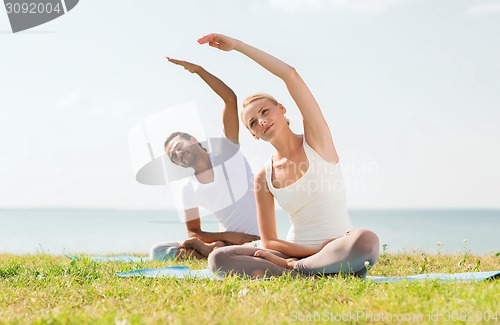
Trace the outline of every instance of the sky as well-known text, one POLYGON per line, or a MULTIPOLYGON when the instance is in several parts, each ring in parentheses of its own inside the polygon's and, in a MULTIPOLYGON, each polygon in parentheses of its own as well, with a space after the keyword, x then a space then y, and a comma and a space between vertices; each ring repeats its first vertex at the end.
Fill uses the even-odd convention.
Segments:
MULTIPOLYGON (((296 68, 316 97, 330 126, 342 164, 349 208, 500 208, 500 1, 428 0, 259 0, 247 1, 81 0, 75 8, 60 18, 26 31, 12 34, 6 12, 0 8, 0 208, 68 208, 169 209, 174 207, 170 187, 142 185, 136 182, 128 135, 138 123, 172 106, 195 100, 206 135, 215 137, 221 133, 222 103, 199 78, 166 61, 165 56, 191 61, 201 65, 227 83, 241 100, 249 94, 262 91, 272 94, 287 107, 292 129, 301 133, 301 118, 282 81, 237 52, 223 52, 196 43, 198 38, 211 32, 223 33, 265 50, 296 68)), ((254 140, 245 129, 240 129, 241 148, 256 171, 273 154, 270 144, 254 140)), ((171 119, 184 121, 190 117, 177 111, 171 119)), ((165 127, 165 136, 174 131, 165 127)))

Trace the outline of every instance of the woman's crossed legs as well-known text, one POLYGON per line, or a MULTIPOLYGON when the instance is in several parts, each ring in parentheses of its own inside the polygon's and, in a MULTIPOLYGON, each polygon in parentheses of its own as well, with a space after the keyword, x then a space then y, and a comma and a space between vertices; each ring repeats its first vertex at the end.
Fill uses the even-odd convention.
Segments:
MULTIPOLYGON (((211 253, 208 258, 209 266, 212 271, 219 271, 225 274, 232 274, 255 277, 278 276, 287 273, 294 275, 334 274, 341 273, 365 276, 368 265, 373 266, 378 258, 379 250, 379 240, 375 233, 365 229, 351 229, 345 235, 330 242, 319 252, 311 256, 298 260, 293 270, 278 265, 266 259, 253 256, 257 252, 263 249, 246 246, 231 246, 220 248, 211 253)), ((291 258, 277 251, 265 250, 282 259, 291 258)))

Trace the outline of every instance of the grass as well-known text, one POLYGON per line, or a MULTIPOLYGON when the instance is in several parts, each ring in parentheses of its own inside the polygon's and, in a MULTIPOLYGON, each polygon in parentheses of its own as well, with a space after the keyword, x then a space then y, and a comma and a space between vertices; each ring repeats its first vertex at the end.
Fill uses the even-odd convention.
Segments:
MULTIPOLYGON (((185 279, 118 278, 116 272, 149 267, 161 267, 175 263, 148 262, 142 263, 95 263, 86 258, 76 261, 60 256, 41 255, 0 255, 0 324, 258 324, 310 322, 393 323, 455 323, 463 319, 479 323, 500 323, 500 280, 470 283, 458 282, 427 281, 390 283, 375 283, 352 278, 315 278, 295 279, 283 277, 270 281, 249 280, 231 277, 222 281, 185 279), (496 312, 497 320, 491 320, 496 312)), ((477 256, 466 253, 462 255, 430 255, 422 253, 389 254, 384 250, 377 263, 370 271, 370 275, 394 276, 442 272, 447 273, 500 270, 500 254, 477 256)), ((195 269, 207 267, 206 261, 188 261, 179 263, 195 269)))

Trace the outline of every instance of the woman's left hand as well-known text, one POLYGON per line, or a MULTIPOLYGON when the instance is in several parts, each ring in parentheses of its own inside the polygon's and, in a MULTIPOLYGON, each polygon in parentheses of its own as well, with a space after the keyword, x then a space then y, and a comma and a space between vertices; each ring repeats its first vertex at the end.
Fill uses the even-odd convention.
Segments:
POLYGON ((263 250, 259 250, 254 253, 254 257, 259 257, 269 261, 279 266, 289 269, 294 269, 297 261, 297 259, 293 258, 282 258, 268 251, 263 250))

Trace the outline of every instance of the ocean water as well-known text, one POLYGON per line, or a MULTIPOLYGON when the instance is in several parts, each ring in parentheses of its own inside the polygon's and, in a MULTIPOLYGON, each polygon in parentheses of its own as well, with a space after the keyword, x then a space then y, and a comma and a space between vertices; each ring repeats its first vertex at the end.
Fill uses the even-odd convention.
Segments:
MULTIPOLYGON (((63 254, 111 254, 132 253, 147 254, 151 245, 163 241, 180 241, 186 238, 185 225, 180 222, 176 211, 136 211, 77 209, 0 209, 0 253, 25 254, 45 253, 58 255, 63 254)), ((500 210, 350 210, 350 216, 355 227, 371 229, 378 234, 382 246, 390 253, 420 251, 418 252, 461 254, 468 252, 479 254, 500 253, 500 210)), ((285 238, 289 225, 288 217, 281 210, 277 216, 279 238, 285 238)), ((208 231, 218 231, 218 225, 214 217, 204 217, 202 221, 203 228, 208 231)))

